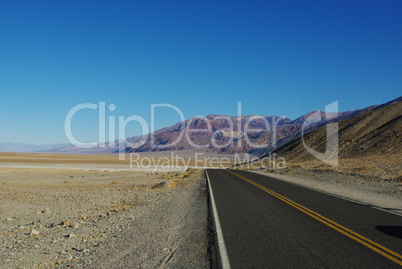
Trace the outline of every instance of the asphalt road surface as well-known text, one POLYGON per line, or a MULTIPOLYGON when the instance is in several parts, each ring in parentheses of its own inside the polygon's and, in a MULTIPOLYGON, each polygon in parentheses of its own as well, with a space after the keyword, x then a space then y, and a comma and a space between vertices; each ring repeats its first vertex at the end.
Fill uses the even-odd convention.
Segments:
POLYGON ((339 198, 313 190, 288 183, 266 176, 243 171, 213 170, 207 170, 210 184, 210 195, 212 190, 216 214, 214 218, 215 223, 221 228, 224 246, 217 247, 218 252, 223 259, 223 267, 238 268, 400 268, 402 264, 402 216, 387 212, 370 206, 339 198))

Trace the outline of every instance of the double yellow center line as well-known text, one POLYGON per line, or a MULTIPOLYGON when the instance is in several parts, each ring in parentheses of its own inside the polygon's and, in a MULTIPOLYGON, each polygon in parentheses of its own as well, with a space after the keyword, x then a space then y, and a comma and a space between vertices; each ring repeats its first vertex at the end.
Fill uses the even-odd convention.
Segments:
POLYGON ((227 171, 230 173, 253 185, 258 188, 279 199, 295 208, 317 220, 326 225, 341 233, 354 240, 371 249, 389 259, 402 266, 402 255, 396 253, 377 243, 370 240, 359 234, 354 232, 347 228, 317 213, 287 198, 265 187, 246 178, 231 171, 227 171))

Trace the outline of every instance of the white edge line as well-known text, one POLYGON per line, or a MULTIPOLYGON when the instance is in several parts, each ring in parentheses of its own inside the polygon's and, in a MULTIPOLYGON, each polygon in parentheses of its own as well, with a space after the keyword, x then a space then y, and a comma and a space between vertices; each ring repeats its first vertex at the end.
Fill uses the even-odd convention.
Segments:
POLYGON ((210 193, 212 208, 215 224, 215 226, 217 237, 219 249, 221 259, 222 267, 224 269, 230 269, 230 265, 224 240, 222 230, 219 219, 213 194, 212 188, 210 182, 207 170, 206 171, 206 175, 208 183, 210 193))
MULTIPOLYGON (((372 205, 362 202, 348 198, 335 194, 324 191, 300 184, 294 182, 290 182, 285 180, 279 179, 281 178, 271 177, 277 180, 285 182, 291 184, 308 189, 321 193, 338 198, 348 201, 358 204, 366 206, 389 213, 400 216, 402 216, 400 213, 389 210, 373 205, 372 205)), ((268 177, 271 175, 259 173, 256 171, 247 171, 252 173, 257 174, 268 177)))

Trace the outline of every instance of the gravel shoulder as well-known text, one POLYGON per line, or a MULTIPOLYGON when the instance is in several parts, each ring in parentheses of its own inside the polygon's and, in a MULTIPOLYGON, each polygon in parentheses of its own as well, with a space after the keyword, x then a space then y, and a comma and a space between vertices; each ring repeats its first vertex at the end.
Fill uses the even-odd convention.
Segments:
POLYGON ((249 170, 252 172, 271 176, 280 180, 303 186, 323 192, 335 195, 389 211, 402 215, 402 183, 397 179, 370 179, 365 176, 355 175, 349 175, 333 170, 325 170, 315 169, 309 170, 308 169, 297 169, 278 171, 275 173, 271 173, 264 170, 249 170))
POLYGON ((57 169, 1 168, 0 169, 0 229, 0 268, 151 268, 209 268, 208 247, 209 241, 207 195, 205 176, 202 170, 157 173, 135 172, 78 171, 57 169))

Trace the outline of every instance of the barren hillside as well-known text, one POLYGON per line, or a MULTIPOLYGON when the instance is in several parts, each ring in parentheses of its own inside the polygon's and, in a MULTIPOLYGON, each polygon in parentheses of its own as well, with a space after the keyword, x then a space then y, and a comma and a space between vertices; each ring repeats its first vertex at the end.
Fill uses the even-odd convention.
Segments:
MULTIPOLYGON (((401 136, 402 126, 402 102, 393 104, 338 123, 339 133, 339 158, 353 158, 397 154, 401 154, 402 150, 401 136)), ((274 151, 279 156, 284 157, 287 161, 296 162, 313 160, 314 158, 304 147, 301 138, 297 138, 274 151)), ((322 127, 304 136, 304 142, 310 147, 320 152, 324 152, 326 144, 326 127, 322 127)))

